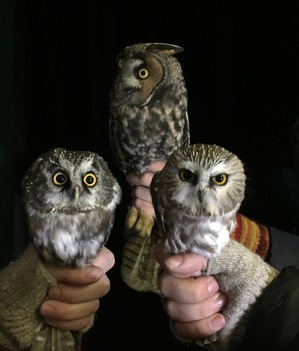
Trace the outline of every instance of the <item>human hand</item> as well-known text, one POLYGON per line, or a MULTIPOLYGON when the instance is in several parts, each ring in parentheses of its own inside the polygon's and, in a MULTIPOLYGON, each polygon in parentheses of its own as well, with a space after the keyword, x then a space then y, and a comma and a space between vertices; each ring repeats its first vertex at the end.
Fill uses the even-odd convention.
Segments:
POLYGON ((73 269, 72 268, 62 267, 47 266, 48 271, 58 282, 57 286, 50 288, 48 292, 48 299, 41 305, 40 312, 46 323, 56 328, 64 330, 81 330, 85 328, 90 324, 92 315, 98 310, 100 303, 100 298, 106 295, 110 289, 110 282, 106 272, 112 268, 115 262, 114 254, 104 246, 97 256, 92 265, 86 267, 73 269))
POLYGON ((196 254, 190 253, 175 255, 167 257, 163 250, 163 244, 159 244, 156 249, 155 257, 162 269, 159 279, 159 287, 164 299, 164 307, 167 314, 172 319, 172 331, 176 337, 186 340, 199 340, 208 336, 222 329, 225 323, 224 316, 219 312, 224 308, 227 303, 227 297, 219 289, 219 285, 214 277, 201 275, 201 272, 207 268, 207 259, 196 254))
POLYGON ((161 160, 154 162, 148 166, 146 171, 142 174, 134 173, 129 173, 126 178, 127 182, 132 186, 131 197, 132 195, 132 205, 136 208, 140 209, 141 211, 145 212, 154 217, 155 215, 154 209, 152 204, 152 200, 150 192, 150 187, 151 181, 153 176, 156 171, 160 171, 165 165, 166 161, 161 160))

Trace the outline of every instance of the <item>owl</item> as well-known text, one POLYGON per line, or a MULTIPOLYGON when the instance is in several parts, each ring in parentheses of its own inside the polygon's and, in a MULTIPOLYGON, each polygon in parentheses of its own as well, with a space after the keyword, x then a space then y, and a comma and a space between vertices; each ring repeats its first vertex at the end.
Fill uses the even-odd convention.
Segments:
MULTIPOLYGON (((30 239, 43 260, 48 263, 60 266, 83 267, 90 264, 94 259, 99 251, 108 240, 114 222, 115 210, 121 199, 121 188, 109 169, 106 162, 96 153, 88 151, 75 151, 62 148, 53 148, 36 159, 29 168, 22 181, 22 195, 30 239)), ((44 324, 31 345, 30 351, 48 350, 77 351, 81 349, 81 333, 60 330, 44 324)))
POLYGON ((175 254, 190 252, 196 253, 209 258, 221 253, 224 246, 228 243, 230 236, 236 225, 236 214, 244 198, 246 177, 243 164, 237 156, 220 146, 207 144, 193 144, 183 146, 174 151, 161 171, 155 173, 151 183, 151 193, 157 219, 158 230, 165 239, 165 250, 170 253, 175 254))
MULTIPOLYGON (((129 46, 121 50, 116 59, 117 67, 116 75, 111 88, 110 97, 110 107, 109 130, 111 148, 119 169, 126 175, 131 172, 144 173, 148 164, 158 160, 166 160, 176 148, 190 143, 190 134, 187 107, 187 91, 181 66, 174 55, 183 51, 182 47, 176 45, 164 43, 141 43, 129 46)), ((133 207, 130 206, 126 221, 126 225, 129 230, 133 228, 142 236, 149 235, 154 222, 153 218, 133 207)))
POLYGON ((74 267, 82 267, 91 263, 103 245, 105 245, 110 235, 114 220, 115 210, 121 199, 121 187, 108 168, 107 163, 98 154, 88 151, 76 151, 59 148, 53 148, 43 154, 34 161, 24 176, 22 183, 22 195, 29 233, 32 242, 41 256, 46 262, 58 265, 74 267))
POLYGON ((162 170, 154 174, 150 189, 155 210, 157 230, 153 232, 159 234, 164 243, 165 252, 170 254, 191 253, 198 254, 207 258, 207 267, 200 274, 211 275, 215 276, 221 291, 225 293, 228 298, 228 303, 222 311, 226 322, 225 326, 218 332, 207 337, 200 345, 211 351, 228 351, 236 349, 232 346, 241 345, 251 308, 267 285, 277 276, 278 272, 264 261, 260 256, 229 236, 236 227, 236 216, 245 196, 246 178, 243 163, 236 155, 220 146, 205 144, 194 144, 177 148, 169 158, 162 170))

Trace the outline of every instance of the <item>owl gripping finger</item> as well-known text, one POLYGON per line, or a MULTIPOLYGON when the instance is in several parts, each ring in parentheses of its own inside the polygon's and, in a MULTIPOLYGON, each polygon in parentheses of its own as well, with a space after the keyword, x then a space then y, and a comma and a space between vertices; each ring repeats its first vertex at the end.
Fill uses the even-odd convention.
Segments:
POLYGON ((154 219, 151 215, 146 213, 141 210, 137 209, 137 208, 133 206, 129 208, 128 213, 126 219, 126 227, 127 229, 136 231, 141 237, 147 237, 151 235, 152 229, 154 225, 154 219))

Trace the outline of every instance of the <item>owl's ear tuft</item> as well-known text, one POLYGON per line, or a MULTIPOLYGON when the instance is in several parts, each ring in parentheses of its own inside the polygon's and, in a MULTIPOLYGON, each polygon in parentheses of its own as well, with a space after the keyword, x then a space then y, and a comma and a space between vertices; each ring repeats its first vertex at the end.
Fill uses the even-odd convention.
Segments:
POLYGON ((165 43, 151 43, 147 48, 147 50, 154 53, 158 53, 163 56, 170 56, 183 51, 184 50, 183 47, 177 45, 165 43))

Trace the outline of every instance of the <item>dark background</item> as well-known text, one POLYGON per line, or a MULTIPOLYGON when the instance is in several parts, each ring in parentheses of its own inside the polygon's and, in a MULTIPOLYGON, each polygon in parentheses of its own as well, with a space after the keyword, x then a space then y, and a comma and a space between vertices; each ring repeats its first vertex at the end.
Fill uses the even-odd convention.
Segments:
MULTIPOLYGON (((179 5, 168 1, 134 2, 71 1, 3 0, 0 8, 1 88, 1 207, 1 221, 4 229, 0 239, 1 265, 16 257, 26 244, 26 237, 22 236, 22 223, 18 213, 20 185, 24 173, 34 159, 49 148, 58 147, 97 151, 103 156, 124 187, 124 180, 114 165, 108 141, 109 91, 114 71, 115 55, 125 46, 140 42, 165 42, 181 45, 185 51, 176 56, 182 64, 189 95, 189 112, 192 142, 217 143, 236 153, 244 162, 248 177, 246 200, 242 206, 243 213, 263 223, 292 232, 294 222, 292 211, 268 182, 268 175, 291 164, 289 142, 290 130, 299 112, 299 67, 298 63, 299 29, 299 2, 279 2, 256 6, 241 3, 185 1, 179 5)), ((110 295, 102 299, 96 326, 89 333, 90 337, 86 339, 86 350, 119 350, 123 346, 133 350, 162 350, 182 348, 169 334, 168 321, 163 312, 158 297, 149 294, 133 292, 120 281, 119 273, 120 255, 123 242, 122 232, 125 209, 125 199, 118 211, 115 226, 108 244, 117 257, 117 264, 110 273, 112 284, 110 295), (97 346, 90 346, 97 338, 97 346)))

